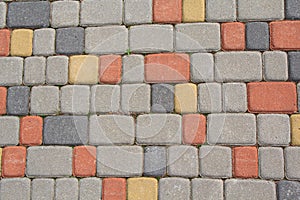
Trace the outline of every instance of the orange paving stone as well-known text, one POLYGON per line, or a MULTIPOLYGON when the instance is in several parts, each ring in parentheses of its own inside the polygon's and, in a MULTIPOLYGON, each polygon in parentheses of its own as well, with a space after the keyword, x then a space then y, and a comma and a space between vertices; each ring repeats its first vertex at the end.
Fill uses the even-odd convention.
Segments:
POLYGON ((255 147, 237 147, 233 148, 233 175, 234 177, 243 178, 254 178, 258 177, 258 157, 257 148, 255 147))
POLYGON ((83 177, 95 176, 96 172, 96 147, 92 146, 76 146, 73 151, 73 174, 74 176, 83 177))
POLYGON ((120 82, 121 81, 122 67, 122 57, 119 55, 103 55, 105 56, 100 56, 99 61, 99 82, 109 84, 116 84, 120 82))
POLYGON ((247 84, 248 98, 248 108, 249 112, 256 113, 293 113, 297 111, 297 98, 296 87, 295 83, 291 82, 254 82, 247 84))
POLYGON ((6 103, 7 93, 7 89, 4 87, 0 87, 0 115, 2 115, 6 113, 6 103))
POLYGON ((225 50, 231 51, 236 50, 244 50, 245 48, 245 25, 244 23, 236 22, 231 22, 229 23, 222 23, 221 26, 221 31, 222 49, 225 50))
POLYGON ((154 22, 165 23, 180 23, 182 19, 182 0, 153 0, 153 20, 154 22))
POLYGON ((0 32, 0 56, 8 56, 9 54, 10 38, 10 31, 7 29, 1 29, 0 32))
POLYGON ((102 199, 105 200, 126 200, 126 179, 124 178, 104 178, 102 182, 102 199))
POLYGON ((194 145, 201 144, 205 143, 206 133, 206 119, 204 115, 198 114, 185 114, 187 115, 183 115, 182 122, 183 130, 183 143, 186 144, 190 144, 194 145))
POLYGON ((20 128, 20 144, 22 145, 31 146, 36 145, 40 145, 42 144, 42 140, 43 122, 43 118, 38 116, 27 116, 22 118, 21 117, 20 128))
POLYGON ((3 149, 2 162, 2 177, 8 178, 6 177, 23 177, 25 173, 26 159, 26 147, 18 146, 9 146, 11 147, 6 147, 3 149))

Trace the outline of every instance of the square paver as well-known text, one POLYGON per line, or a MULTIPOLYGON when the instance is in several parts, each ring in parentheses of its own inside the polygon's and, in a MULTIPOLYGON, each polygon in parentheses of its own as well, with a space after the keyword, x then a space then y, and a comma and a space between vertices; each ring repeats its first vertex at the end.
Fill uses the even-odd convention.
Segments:
POLYGON ((1 199, 10 200, 16 199, 21 200, 30 200, 31 190, 31 183, 30 179, 26 178, 10 178, 6 179, 2 179, 0 183, 1 185, 0 193, 1 199))
POLYGON ((292 181, 282 180, 277 183, 277 194, 278 200, 297 199, 299 198, 300 194, 300 183, 296 181, 292 181))
POLYGON ((189 179, 173 177, 169 177, 167 178, 163 178, 159 180, 159 199, 168 200, 172 200, 189 199, 191 194, 190 190, 191 184, 189 180, 189 179))
POLYGON ((285 168, 285 174, 287 179, 292 180, 299 180, 300 178, 300 174, 299 161, 298 159, 294 159, 300 156, 300 148, 298 147, 286 147, 284 150, 285 168))
POLYGON ((24 78, 23 83, 26 85, 42 85, 45 83, 46 65, 46 58, 42 57, 37 57, 37 56, 35 57, 29 57, 25 58, 24 69, 24 78))
POLYGON ((140 24, 151 23, 152 21, 152 0, 127 0, 125 1, 124 2, 124 13, 125 11, 124 23, 129 25, 134 24, 140 24))
POLYGON ((264 79, 267 81, 286 81, 288 78, 288 61, 287 54, 286 52, 278 51, 267 51, 263 53, 264 73, 264 79))
POLYGON ((78 199, 79 192, 78 181, 76 178, 58 178, 57 180, 56 178, 55 189, 55 198, 56 200, 73 199, 78 199))
POLYGON ((79 22, 79 16, 80 2, 74 1, 58 1, 51 3, 51 26, 55 28, 68 27, 78 26, 79 22))
POLYGON ((0 138, 1 138, 0 142, 0 146, 17 145, 19 142, 19 126, 20 126, 19 122, 19 118, 14 116, 1 116, 0 119, 0 138))
POLYGON ((65 54, 69 55, 76 54, 82 54, 84 50, 84 29, 81 27, 73 27, 69 28, 60 28, 56 30, 56 53, 59 54, 65 54))
POLYGON ((0 85, 5 86, 21 85, 22 84, 23 72, 23 59, 18 57, 1 57, 0 60, 0 72, 1 70, 0 77, 0 85))
POLYGON ((285 15, 286 19, 292 19, 297 20, 295 19, 300 19, 300 4, 299 0, 286 0, 285 3, 285 15))
POLYGON ((36 55, 42 55, 47 56, 55 54, 55 33, 56 35, 55 29, 49 28, 44 28, 42 29, 38 29, 34 31, 33 42, 33 54, 36 55))
POLYGON ((246 84, 244 83, 226 83, 222 85, 223 93, 223 110, 226 112, 246 112, 247 110, 247 91, 246 84))
POLYGON ((174 110, 174 86, 167 84, 153 84, 151 88, 151 100, 152 106, 151 108, 152 112, 162 113, 167 112, 173 112, 174 110))
POLYGON ((12 115, 27 115, 29 111, 29 102, 30 92, 30 88, 26 86, 15 86, 13 87, 9 87, 7 91, 7 114, 12 115))
POLYGON ((192 186, 192 199, 195 200, 210 199, 219 200, 223 200, 223 181, 220 179, 213 179, 199 178, 195 178, 194 180, 193 178, 191 182, 192 186))
POLYGON ((264 22, 250 22, 246 24, 246 48, 249 50, 260 50, 258 51, 268 50, 269 48, 269 28, 268 23, 264 22))
POLYGON ((54 197, 55 189, 54 191, 55 180, 53 179, 42 178, 38 179, 33 179, 31 183, 31 196, 32 200, 39 200, 44 198, 45 199, 53 199, 54 197))
POLYGON ((196 54, 192 54, 190 58, 191 66, 190 64, 191 72, 191 81, 195 83, 204 82, 213 82, 214 80, 214 61, 213 54, 207 53, 194 53, 196 54))
POLYGON ((0 28, 4 28, 6 24, 6 18, 7 8, 7 4, 4 2, 0 2, 0 14, 1 12, 0 17, 0 28))
POLYGON ((51 56, 47 58, 46 75, 46 83, 49 85, 63 85, 67 84, 68 80, 68 64, 69 58, 66 56, 51 56))
POLYGON ((259 174, 261 179, 276 179, 274 180, 283 179, 284 177, 284 160, 283 149, 279 147, 260 147, 258 151, 259 159, 259 174))
POLYGON ((289 80, 294 81, 300 81, 300 52, 292 51, 293 52, 288 52, 288 56, 289 70, 289 80))
POLYGON ((165 175, 166 175, 167 159, 167 151, 166 147, 160 146, 148 146, 144 148, 144 175, 147 176, 153 176, 151 177, 157 176, 161 177, 165 175))
POLYGON ((123 56, 122 62, 123 66, 122 72, 122 83, 140 83, 144 82, 144 56, 142 55, 137 54, 133 54, 131 55, 123 56))
POLYGON ((234 0, 222 1, 224 0, 206 0, 206 21, 215 21, 219 22, 230 21, 235 21, 236 19, 236 1, 234 0))

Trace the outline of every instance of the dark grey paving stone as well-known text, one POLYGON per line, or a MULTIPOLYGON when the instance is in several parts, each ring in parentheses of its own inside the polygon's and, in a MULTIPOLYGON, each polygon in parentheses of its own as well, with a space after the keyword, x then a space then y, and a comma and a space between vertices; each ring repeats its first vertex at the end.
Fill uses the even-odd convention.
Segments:
POLYGON ((79 54, 83 53, 84 49, 84 29, 80 27, 73 27, 71 28, 65 28, 57 29, 56 34, 56 53, 59 54, 79 54))
POLYGON ((290 181, 282 180, 277 183, 277 192, 278 200, 300 200, 300 182, 294 181, 290 181))
POLYGON ((286 19, 300 19, 300 0, 286 0, 285 3, 285 15, 286 19))
POLYGON ((47 145, 49 144, 54 145, 71 145, 86 144, 88 140, 88 117, 86 116, 50 116, 45 118, 44 123, 43 139, 43 143, 47 145))
POLYGON ((50 12, 50 2, 46 1, 38 1, 34 2, 13 2, 8 5, 7 22, 7 26, 11 28, 38 28, 47 27, 49 26, 50 12))
POLYGON ((173 112, 174 108, 174 86, 167 84, 156 84, 152 85, 152 112, 157 112, 161 113, 168 112, 173 112))
POLYGON ((246 24, 246 39, 247 49, 250 50, 268 50, 269 48, 269 30, 268 23, 264 22, 251 22, 246 24))
POLYGON ((299 81, 300 79, 300 52, 289 52, 288 54, 289 70, 289 79, 293 81, 299 81))
POLYGON ((165 175, 166 174, 167 156, 166 149, 165 147, 155 146, 149 146, 144 148, 144 175, 147 176, 158 176, 160 177, 165 175))
POLYGON ((26 86, 16 86, 12 87, 9 87, 7 94, 7 113, 10 115, 27 115, 29 111, 29 102, 30 88, 26 86))

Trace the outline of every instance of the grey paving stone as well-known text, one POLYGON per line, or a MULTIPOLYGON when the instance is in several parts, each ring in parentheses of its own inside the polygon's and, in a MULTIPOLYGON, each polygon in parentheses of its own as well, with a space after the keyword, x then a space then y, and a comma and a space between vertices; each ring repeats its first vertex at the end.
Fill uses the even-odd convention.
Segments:
POLYGON ((86 0, 81 2, 80 23, 83 26, 95 26, 109 24, 122 24, 122 19, 123 1, 121 0, 101 0, 103 1, 95 0, 86 0))
POLYGON ((296 52, 296 51, 294 52, 288 52, 288 56, 289 70, 289 79, 293 81, 300 81, 300 52, 296 52))
POLYGON ((300 169, 299 160, 295 158, 299 158, 300 154, 300 147, 287 147, 284 149, 285 165, 285 170, 286 178, 292 180, 300 180, 300 169))
POLYGON ((45 83, 46 64, 46 58, 44 57, 40 57, 34 56, 36 57, 29 57, 25 58, 24 67, 24 76, 23 81, 24 85, 41 85, 45 83))
POLYGON ((256 120, 255 115, 247 113, 231 113, 225 114, 212 114, 208 115, 207 135, 207 139, 209 144, 218 144, 239 145, 252 145, 256 144, 256 120))
POLYGON ((106 26, 102 27, 89 27, 85 29, 85 52, 91 54, 123 54, 127 51, 128 47, 128 29, 124 26, 106 26))
POLYGON ((227 147, 217 146, 211 146, 205 145, 200 147, 199 151, 200 165, 200 176, 204 177, 217 178, 228 178, 232 177, 232 161, 231 148, 227 147))
POLYGON ((124 19, 124 23, 129 25, 134 24, 140 24, 151 23, 152 21, 152 0, 125 0, 124 3, 124 13, 125 11, 124 19))
POLYGON ((259 158, 259 174, 262 179, 276 179, 274 180, 283 179, 284 177, 284 162, 283 149, 279 147, 260 147, 258 152, 259 158))
POLYGON ((31 90, 31 100, 30 104, 31 108, 30 113, 33 114, 46 115, 57 114, 59 110, 59 88, 54 86, 33 86, 31 90))
POLYGON ((77 1, 57 1, 52 3, 51 4, 51 26, 55 28, 65 27, 69 27, 78 26, 79 22, 79 15, 80 3, 77 1))
POLYGON ((31 191, 30 184, 31 183, 30 179, 26 178, 10 178, 6 179, 2 179, 0 183, 0 193, 1 199, 6 200, 17 200, 15 199, 22 200, 30 200, 30 189, 31 191))
POLYGON ((300 198, 300 184, 299 182, 293 181, 282 180, 277 183, 277 194, 278 200, 299 200, 300 198))
POLYGON ((80 179, 79 184, 79 200, 97 200, 101 199, 101 195, 102 183, 101 179, 93 177, 89 178, 86 178, 80 179))
POLYGON ((166 147, 160 146, 148 146, 144 148, 144 176, 161 177, 166 175, 167 157, 167 152, 166 147))
POLYGON ((54 179, 44 179, 40 178, 42 179, 34 179, 32 180, 31 189, 32 189, 31 194, 31 199, 34 200, 50 200, 54 199, 54 186, 55 182, 54 179))
POLYGON ((284 0, 239 0, 237 1, 238 7, 238 11, 237 9, 238 16, 238 20, 243 21, 268 21, 279 20, 284 18, 284 0))
POLYGON ((215 55, 215 80, 219 82, 243 82, 262 81, 262 63, 261 54, 258 52, 252 52, 247 51, 243 52, 217 52, 215 55))
POLYGON ((231 21, 235 21, 236 19, 236 1, 234 0, 225 1, 221 0, 206 0, 205 11, 206 9, 206 21, 213 21, 220 22, 231 21))
POLYGON ((268 50, 269 48, 269 30, 268 23, 264 22, 250 22, 246 24, 246 48, 249 50, 260 50, 258 51, 268 50))
POLYGON ((55 29, 48 28, 44 28, 42 29, 38 29, 34 31, 33 44, 33 55, 43 55, 47 56, 55 54, 55 29))
POLYGON ((97 146, 97 176, 104 177, 111 177, 109 176, 118 177, 124 177, 141 176, 143 172, 143 148, 139 146, 97 146))
POLYGON ((199 112, 204 113, 209 113, 222 112, 222 88, 221 84, 217 83, 203 83, 198 85, 198 108, 199 112))
POLYGON ((7 114, 12 115, 27 115, 29 111, 29 104, 30 88, 26 86, 16 86, 12 87, 9 87, 7 91, 7 114))
POLYGON ((214 81, 214 61, 213 54, 207 53, 195 53, 190 56, 190 60, 191 64, 190 67, 191 73, 191 81, 195 83, 204 82, 210 82, 214 81))
POLYGON ((129 30, 129 50, 135 53, 145 53, 164 52, 168 52, 173 51, 173 26, 171 25, 164 25, 153 24, 149 25, 143 25, 131 26, 129 30))
POLYGON ((86 116, 49 116, 44 119, 43 142, 43 144, 49 145, 70 145, 87 144, 88 140, 88 117, 86 116))
POLYGON ((288 78, 288 67, 287 54, 286 52, 278 51, 267 51, 263 53, 264 75, 264 80, 269 81, 286 81, 288 78))
POLYGON ((23 59, 19 57, 1 57, 0 60, 0 72, 1 70, 0 77, 0 85, 5 86, 21 85, 22 84, 23 68, 23 59))
POLYGON ((144 56, 142 55, 135 54, 131 55, 123 56, 122 63, 123 61, 122 78, 122 83, 140 83, 144 82, 144 56))
POLYGON ((49 26, 50 12, 50 3, 47 1, 40 1, 36 2, 13 2, 8 5, 7 22, 7 26, 11 28, 36 28, 47 27, 49 26))
POLYGON ((82 54, 84 50, 84 29, 81 27, 73 27, 69 28, 60 28, 56 30, 56 53, 59 54, 68 54, 66 55, 73 54, 82 54))
POLYGON ((290 142, 290 122, 289 117, 288 115, 280 114, 260 114, 257 116, 258 142, 259 144, 263 146, 288 146, 290 142))
POLYGON ((190 146, 180 145, 176 145, 178 146, 172 146, 168 147, 167 172, 168 176, 189 177, 189 178, 193 177, 197 177, 199 174, 199 167, 198 150, 196 147, 190 146))
POLYGON ((46 83, 49 85, 63 85, 67 84, 68 80, 68 60, 69 60, 67 56, 51 56, 47 58, 46 77, 46 83))
POLYGON ((26 175, 29 177, 55 177, 72 176, 72 147, 48 146, 34 146, 27 149, 27 158, 26 175))
POLYGON ((145 144, 162 145, 181 144, 181 135, 182 131, 181 124, 181 116, 174 114, 146 114, 144 115, 140 115, 137 117, 136 134, 136 142, 139 144, 145 144))
POLYGON ((91 87, 91 107, 90 109, 92 113, 102 113, 111 112, 115 113, 119 111, 120 107, 120 86, 118 85, 95 85, 91 87))
POLYGON ((1 116, 0 119, 0 128, 1 126, 0 133, 0 138, 1 138, 0 142, 0 146, 17 145, 19 141, 19 119, 18 117, 10 116, 1 116))
POLYGON ((152 106, 151 108, 152 112, 164 113, 165 112, 173 112, 174 110, 174 86, 169 84, 153 84, 151 88, 151 96, 152 96, 151 100, 152 106))
POLYGON ((300 19, 300 1, 298 0, 286 0, 285 3, 285 18, 288 19, 300 19))
POLYGON ((223 108, 224 112, 246 112, 247 110, 247 88, 245 83, 224 83, 222 88, 223 90, 223 108))
POLYGON ((130 144, 134 144, 135 134, 135 126, 133 117, 129 116, 119 115, 102 115, 98 116, 94 115, 90 117, 89 130, 89 144, 94 145, 111 145, 130 144))
POLYGON ((300 109, 300 85, 298 82, 297 87, 297 92, 298 96, 297 94, 298 98, 298 110, 300 110, 299 107, 300 109))
POLYGON ((0 28, 4 28, 6 25, 6 18, 7 6, 5 2, 0 2, 0 28))
POLYGON ((61 112, 65 114, 86 115, 89 113, 90 103, 90 88, 89 86, 79 85, 69 85, 61 87, 60 100, 61 112))
POLYGON ((78 180, 75 178, 58 178, 60 179, 56 179, 55 190, 55 200, 75 199, 78 199, 78 192, 79 194, 78 187, 78 180))
POLYGON ((159 199, 168 200, 177 200, 190 199, 190 195, 191 195, 190 189, 191 185, 189 179, 173 177, 169 177, 171 178, 163 178, 159 180, 159 199))
POLYGON ((187 23, 185 24, 178 24, 175 26, 176 32, 176 37, 175 41, 176 51, 187 52, 212 51, 216 51, 220 50, 220 25, 217 23, 187 23))
POLYGON ((195 200, 209 199, 218 200, 223 200, 223 181, 221 180, 215 179, 195 178, 196 179, 192 179, 192 199, 195 200))
POLYGON ((127 113, 131 112, 138 113, 149 113, 150 111, 150 106, 151 92, 150 85, 148 84, 123 84, 121 87, 121 107, 123 112, 127 113))

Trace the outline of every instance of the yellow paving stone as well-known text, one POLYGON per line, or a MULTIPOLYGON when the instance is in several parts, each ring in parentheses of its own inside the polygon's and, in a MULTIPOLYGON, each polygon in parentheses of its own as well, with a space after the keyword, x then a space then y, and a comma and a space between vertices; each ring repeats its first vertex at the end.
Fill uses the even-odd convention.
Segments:
POLYGON ((183 0, 183 22, 193 22, 204 21, 205 19, 205 0, 183 0))
POLYGON ((190 83, 187 83, 183 84, 179 84, 175 85, 175 111, 178 113, 192 113, 197 112, 197 86, 194 84, 190 83))
POLYGON ((2 174, 2 148, 0 148, 0 177, 2 174))
POLYGON ((13 31, 12 30, 11 41, 11 56, 23 56, 21 57, 31 56, 32 54, 32 46, 33 34, 33 30, 27 29, 17 29, 13 31))
POLYGON ((127 186, 128 190, 127 194, 128 196, 128 200, 157 200, 158 192, 158 183, 156 179, 154 178, 140 177, 142 178, 129 178, 127 181, 127 186))
POLYGON ((292 137, 292 145, 299 145, 300 147, 300 114, 294 114, 296 115, 291 115, 291 121, 292 137))
POLYGON ((98 66, 99 66, 98 62, 98 58, 97 56, 87 55, 79 55, 75 56, 71 56, 70 58, 69 69, 69 83, 72 84, 97 84, 98 82, 98 66))

